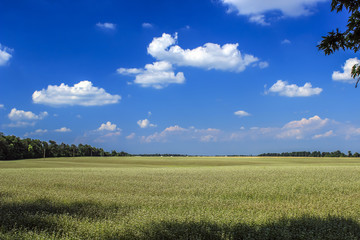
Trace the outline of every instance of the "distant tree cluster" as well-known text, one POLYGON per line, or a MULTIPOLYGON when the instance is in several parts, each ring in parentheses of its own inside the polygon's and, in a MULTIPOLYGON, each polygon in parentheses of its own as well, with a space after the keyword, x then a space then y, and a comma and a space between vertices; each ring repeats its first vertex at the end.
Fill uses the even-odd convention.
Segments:
POLYGON ((264 153, 257 156, 282 156, 287 157, 285 156, 298 157, 360 157, 360 154, 356 152, 353 155, 351 151, 350 152, 349 150, 347 155, 338 150, 337 151, 331 152, 324 152, 316 151, 310 152, 306 151, 294 152, 272 153, 264 153))
MULTIPOLYGON (((151 157, 184 157, 189 156, 189 155, 181 154, 164 154, 157 153, 153 154, 136 154, 131 156, 136 156, 151 157)), ((191 155, 191 156, 195 156, 193 155, 191 155)))
POLYGON ((69 145, 64 143, 58 144, 54 141, 50 140, 49 142, 43 141, 36 139, 32 139, 28 138, 24 139, 14 136, 6 136, 0 132, 0 160, 9 160, 22 159, 37 158, 60 157, 68 157, 91 156, 128 156, 129 154, 125 152, 117 152, 114 150, 110 153, 106 151, 105 152, 102 148, 98 148, 85 144, 86 145, 80 144, 77 146, 73 144, 69 145))

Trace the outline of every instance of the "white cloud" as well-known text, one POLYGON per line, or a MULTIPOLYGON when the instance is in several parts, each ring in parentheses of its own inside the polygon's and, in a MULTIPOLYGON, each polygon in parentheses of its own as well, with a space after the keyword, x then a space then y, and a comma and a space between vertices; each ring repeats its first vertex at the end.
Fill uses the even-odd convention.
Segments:
POLYGON ((280 96, 293 97, 307 97, 320 94, 323 90, 320 88, 313 88, 310 82, 305 83, 305 85, 300 87, 295 84, 288 84, 288 82, 280 80, 278 80, 268 91, 268 92, 275 93, 279 94, 280 96))
POLYGON ((172 139, 175 140, 182 140, 186 141, 195 140, 202 142, 213 142, 217 141, 219 136, 221 132, 219 129, 210 128, 206 129, 196 129, 195 127, 183 128, 177 125, 176 125, 168 127, 161 132, 156 132, 153 134, 146 137, 142 136, 141 140, 144 142, 148 143, 155 142, 166 142, 172 139))
POLYGON ((252 115, 244 111, 240 110, 235 112, 234 113, 234 114, 240 117, 244 117, 252 115))
POLYGON ((126 139, 130 140, 135 138, 136 134, 134 133, 129 134, 127 137, 126 135, 126 139))
POLYGON ((116 24, 107 22, 103 23, 100 23, 100 22, 96 24, 96 26, 102 29, 111 30, 115 30, 116 28, 116 24))
POLYGON ((38 129, 33 132, 27 133, 24 134, 25 137, 32 135, 41 135, 48 132, 48 130, 46 129, 38 129))
POLYGON ((258 58, 248 54, 241 55, 243 54, 237 49, 239 44, 225 44, 222 46, 212 43, 208 43, 194 49, 183 49, 179 46, 175 45, 177 41, 177 33, 173 37, 169 34, 163 33, 162 37, 154 38, 153 40, 149 45, 147 50, 149 54, 158 60, 162 60, 174 64, 181 66, 189 66, 210 69, 239 72, 244 71, 247 66, 259 61, 258 58))
POLYGON ((168 86, 170 84, 182 84, 186 81, 183 72, 178 72, 175 76, 175 74, 170 63, 165 61, 161 61, 159 62, 155 62, 152 64, 146 64, 145 69, 141 69, 131 68, 130 69, 122 68, 116 69, 119 74, 127 75, 132 74, 136 75, 134 82, 136 84, 138 84, 143 87, 152 87, 156 89, 161 89, 168 86))
POLYGON ((107 132, 106 134, 102 135, 99 136, 94 139, 94 142, 100 142, 102 143, 107 142, 113 140, 117 139, 115 138, 121 135, 121 129, 117 129, 117 131, 115 131, 107 132))
POLYGON ((317 134, 313 136, 313 139, 325 138, 330 137, 335 135, 333 131, 334 130, 329 130, 331 131, 328 131, 322 134, 317 134))
POLYGON ((96 130, 101 131, 114 131, 118 130, 117 125, 115 124, 113 124, 109 121, 106 123, 101 124, 101 126, 96 130))
POLYGON ((4 104, 0 104, 0 109, 4 108, 4 104))
POLYGON ((259 64, 258 64, 261 69, 267 68, 269 65, 269 63, 265 61, 261 61, 263 62, 259 62, 259 64))
POLYGON ((46 129, 37 129, 36 131, 35 129, 35 133, 39 134, 46 133, 49 131, 46 129))
POLYGON ((9 114, 8 115, 9 119, 13 121, 27 121, 40 120, 47 116, 48 116, 48 114, 47 112, 43 112, 38 115, 37 115, 30 111, 17 110, 16 108, 13 108, 9 114))
POLYGON ((66 127, 63 127, 59 129, 56 129, 53 131, 58 132, 71 132, 71 129, 70 129, 66 127))
POLYGON ((267 22, 266 23, 265 16, 261 14, 260 14, 258 15, 254 15, 250 16, 249 20, 250 22, 260 24, 258 25, 267 26, 271 24, 267 22))
POLYGON ((141 120, 137 121, 137 123, 140 127, 141 128, 154 127, 158 126, 157 125, 150 123, 151 122, 147 119, 143 119, 145 120, 141 120))
POLYGON ((84 106, 99 106, 109 104, 113 104, 118 103, 122 96, 116 95, 112 95, 106 92, 104 89, 93 86, 92 82, 88 81, 81 81, 73 86, 69 86, 63 83, 59 86, 53 85, 48 85, 47 89, 43 89, 40 91, 35 91, 32 96, 33 102, 39 104, 43 104, 53 106, 77 105, 84 106))
POLYGON ((206 136, 201 136, 200 139, 201 142, 216 142, 218 140, 216 136, 210 135, 204 135, 206 136))
POLYGON ((281 44, 291 44, 291 41, 287 39, 285 39, 281 41, 281 44))
POLYGON ((12 57, 11 53, 13 50, 1 45, 0 43, 0 66, 4 66, 10 59, 12 57))
POLYGON ((134 75, 139 74, 144 72, 144 70, 143 69, 133 68, 119 68, 118 70, 117 68, 117 72, 120 74, 125 75, 134 75))
POLYGON ((280 138, 293 138, 300 139, 304 138, 305 135, 310 134, 314 131, 322 128, 328 124, 330 120, 326 118, 322 120, 319 116, 315 115, 315 116, 308 119, 304 118, 300 120, 296 121, 292 121, 284 125, 280 131, 280 133, 275 137, 280 138))
POLYGON ((108 133, 101 137, 105 138, 103 137, 107 138, 109 137, 120 136, 121 135, 121 131, 119 130, 120 131, 112 132, 108 133))
POLYGON ((281 16, 289 17, 293 17, 306 16, 312 13, 312 10, 316 4, 321 2, 325 2, 328 0, 271 0, 273 1, 265 0, 220 0, 226 5, 230 7, 229 12, 233 11, 237 11, 238 14, 241 15, 249 16, 250 19, 258 19, 258 21, 254 20, 251 22, 260 23, 266 23, 265 14, 270 13, 279 12, 281 16))
POLYGON ((153 28, 153 25, 150 23, 144 22, 142 25, 143 28, 153 28))
POLYGON ((356 81, 355 79, 351 77, 351 75, 352 67, 356 64, 360 64, 360 60, 359 59, 355 57, 356 58, 351 58, 347 60, 346 61, 344 65, 343 67, 342 65, 343 72, 335 71, 334 71, 332 75, 332 79, 335 81, 338 81, 350 83, 355 83, 356 81))

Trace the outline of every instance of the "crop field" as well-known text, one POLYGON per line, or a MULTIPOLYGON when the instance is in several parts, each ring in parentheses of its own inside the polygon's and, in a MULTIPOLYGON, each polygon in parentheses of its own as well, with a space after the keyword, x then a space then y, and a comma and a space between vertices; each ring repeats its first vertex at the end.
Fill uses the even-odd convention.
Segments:
POLYGON ((80 157, 69 158, 38 159, 0 162, 0 239, 360 239, 360 160, 353 158, 314 158, 208 157, 80 157))

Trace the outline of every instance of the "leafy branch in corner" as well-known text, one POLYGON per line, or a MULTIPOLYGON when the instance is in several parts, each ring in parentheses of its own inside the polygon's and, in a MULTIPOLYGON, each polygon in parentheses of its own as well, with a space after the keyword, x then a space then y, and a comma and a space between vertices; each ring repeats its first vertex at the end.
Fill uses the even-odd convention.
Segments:
MULTIPOLYGON (((317 46, 319 50, 324 51, 325 55, 329 55, 340 49, 345 50, 351 50, 357 53, 360 47, 360 14, 359 10, 360 6, 360 0, 332 0, 331 7, 331 11, 336 11, 337 13, 345 9, 351 14, 348 19, 347 29, 343 33, 337 29, 329 32, 327 36, 322 37, 323 39, 317 46)), ((353 65, 351 75, 354 79, 358 78, 354 88, 356 88, 359 82, 360 78, 360 65, 358 64, 353 65)))

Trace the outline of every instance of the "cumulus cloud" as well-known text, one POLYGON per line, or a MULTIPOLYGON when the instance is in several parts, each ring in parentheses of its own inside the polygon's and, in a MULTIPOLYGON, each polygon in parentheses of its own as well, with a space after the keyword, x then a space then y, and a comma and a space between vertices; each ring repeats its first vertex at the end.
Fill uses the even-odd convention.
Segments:
POLYGON ((150 23, 144 22, 142 25, 143 28, 153 28, 153 25, 150 23))
POLYGON ((151 122, 147 119, 143 119, 145 120, 141 120, 137 121, 137 125, 138 124, 140 128, 154 127, 158 126, 157 125, 150 123, 151 122))
POLYGON ((270 88, 267 93, 269 92, 279 94, 280 96, 293 97, 309 97, 311 96, 320 94, 322 91, 322 89, 317 87, 318 88, 313 88, 311 83, 309 82, 305 83, 305 85, 300 87, 295 84, 288 84, 288 82, 280 80, 278 80, 274 85, 270 87, 270 88))
POLYGON ((116 95, 112 95, 108 93, 102 88, 94 87, 91 81, 81 81, 73 86, 69 86, 63 83, 59 86, 53 85, 48 85, 47 89, 43 89, 39 91, 35 91, 32 96, 33 103, 42 104, 53 106, 63 106, 68 105, 72 106, 76 105, 85 106, 98 106, 118 103, 122 96, 116 95))
POLYGON ((229 8, 229 12, 236 11, 239 15, 243 15, 248 16, 250 20, 255 18, 252 22, 258 23, 262 25, 268 25, 261 23, 266 23, 265 14, 277 12, 281 14, 279 16, 292 17, 306 16, 312 13, 313 8, 315 7, 317 3, 325 2, 328 0, 275 0, 271 1, 265 0, 221 0, 223 4, 227 5, 229 8))
POLYGON ((242 54, 238 48, 238 44, 224 44, 223 46, 213 43, 208 43, 194 49, 183 49, 178 45, 176 45, 178 37, 176 33, 173 37, 169 34, 163 33, 161 37, 154 38, 149 45, 147 50, 149 54, 158 60, 164 61, 181 66, 187 66, 228 71, 240 72, 245 70, 247 66, 259 61, 257 57, 247 54, 242 54))
POLYGON ((13 121, 25 121, 40 120, 47 116, 48 116, 48 114, 47 112, 43 112, 38 115, 37 115, 30 111, 17 110, 16 108, 13 108, 9 114, 8 113, 8 118, 13 121))
POLYGON ((12 127, 21 127, 34 126, 36 122, 36 121, 41 120, 47 116, 48 116, 48 113, 46 111, 41 113, 37 115, 34 113, 30 111, 18 110, 15 108, 14 107, 8 115, 8 117, 12 122, 9 124, 3 126, 12 127))
POLYGON ((67 132, 71 132, 71 129, 66 127, 61 127, 63 128, 53 130, 56 132, 63 132, 61 133, 67 132))
POLYGON ((101 124, 101 126, 96 130, 101 131, 114 131, 118 130, 117 126, 116 124, 112 124, 109 120, 108 122, 101 124))
POLYGON ((11 53, 13 50, 4 46, 3 47, 0 43, 0 66, 2 66, 6 65, 12 56, 11 53))
POLYGON ((284 125, 281 130, 279 134, 277 134, 277 138, 293 138, 300 139, 304 138, 305 135, 311 133, 315 130, 321 129, 329 123, 329 119, 328 118, 322 119, 318 116, 316 114, 315 116, 307 119, 306 118, 302 118, 301 120, 296 121, 292 121, 284 125))
POLYGON ((116 28, 116 24, 107 22, 104 23, 98 22, 96 25, 98 28, 106 30, 115 30, 116 28))
POLYGON ((163 61, 158 62, 154 62, 153 64, 146 64, 145 69, 129 68, 130 69, 125 68, 121 68, 117 69, 117 73, 125 75, 136 75, 134 82, 136 84, 138 84, 143 87, 152 87, 156 89, 161 89, 168 86, 170 84, 182 84, 186 81, 184 75, 182 72, 174 73, 172 66, 169 62, 163 61))
POLYGON ((244 117, 252 115, 244 111, 240 110, 233 113, 235 114, 235 115, 240 117, 244 117))
POLYGON ((333 131, 334 130, 329 130, 331 131, 328 131, 322 134, 317 134, 313 136, 313 139, 325 138, 330 137, 335 135, 333 131))
POLYGON ((332 79, 335 81, 338 81, 350 83, 355 83, 356 80, 353 78, 351 76, 352 67, 356 64, 360 64, 360 63, 359 59, 355 57, 356 58, 351 58, 347 60, 346 61, 344 65, 343 67, 342 65, 343 72, 338 71, 334 71, 332 75, 332 79))

